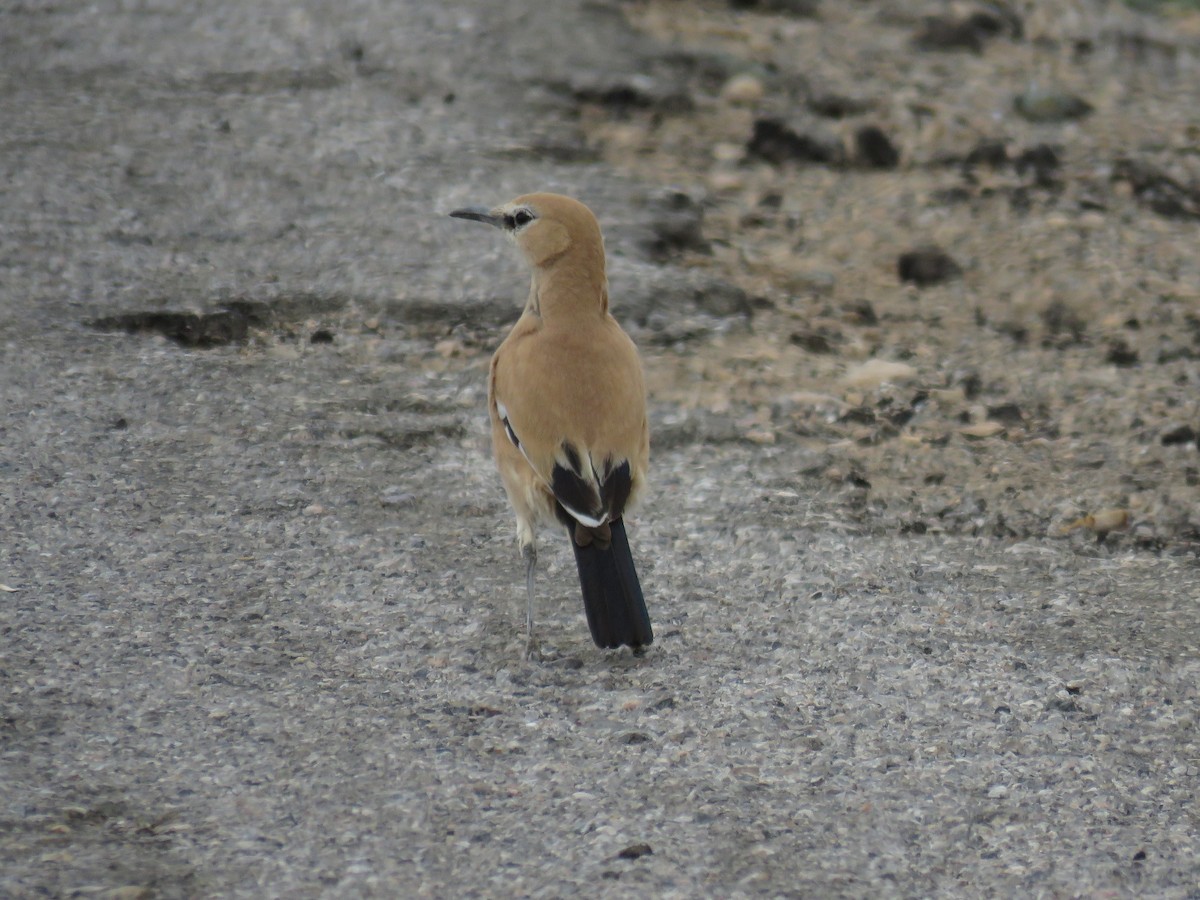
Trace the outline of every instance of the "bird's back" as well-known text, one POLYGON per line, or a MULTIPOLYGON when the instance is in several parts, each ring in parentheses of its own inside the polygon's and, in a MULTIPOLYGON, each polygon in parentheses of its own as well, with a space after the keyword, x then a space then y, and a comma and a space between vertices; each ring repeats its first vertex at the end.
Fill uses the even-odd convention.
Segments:
POLYGON ((597 459, 628 459, 639 483, 648 461, 644 383, 636 347, 611 316, 604 314, 591 323, 562 330, 524 316, 497 352, 492 387, 495 399, 505 408, 514 433, 530 437, 523 451, 544 478, 565 441, 597 459))

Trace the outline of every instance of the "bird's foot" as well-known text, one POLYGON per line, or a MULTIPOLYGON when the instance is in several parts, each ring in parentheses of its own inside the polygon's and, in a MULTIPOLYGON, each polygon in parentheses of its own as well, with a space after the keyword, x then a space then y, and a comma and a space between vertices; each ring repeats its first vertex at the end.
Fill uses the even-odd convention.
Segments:
POLYGON ((534 635, 530 634, 527 638, 522 657, 524 661, 532 663, 542 663, 544 659, 540 642, 534 635))

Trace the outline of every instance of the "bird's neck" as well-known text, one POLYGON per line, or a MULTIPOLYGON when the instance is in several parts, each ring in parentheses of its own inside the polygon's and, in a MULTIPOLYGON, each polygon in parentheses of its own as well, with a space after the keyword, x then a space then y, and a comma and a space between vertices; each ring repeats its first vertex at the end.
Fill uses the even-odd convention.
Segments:
POLYGON ((545 320, 585 315, 603 316, 608 310, 607 282, 603 258, 583 260, 564 258, 552 265, 535 269, 527 308, 545 320))

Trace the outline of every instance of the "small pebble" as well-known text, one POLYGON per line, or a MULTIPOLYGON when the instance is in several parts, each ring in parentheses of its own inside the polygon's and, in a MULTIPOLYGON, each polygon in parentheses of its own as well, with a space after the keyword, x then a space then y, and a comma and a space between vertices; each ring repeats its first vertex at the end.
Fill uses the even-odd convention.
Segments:
POLYGON ((1075 95, 1052 88, 1041 88, 1034 85, 1014 98, 1013 107, 1016 112, 1028 121, 1036 123, 1053 123, 1079 119, 1091 113, 1094 109, 1088 102, 1075 95))
POLYGON ((1197 439, 1197 432, 1191 425, 1183 424, 1169 429, 1161 435, 1161 443, 1165 446, 1189 443, 1197 439))
POLYGON ((976 27, 972 20, 944 17, 927 17, 921 29, 913 37, 912 42, 917 49, 927 51, 967 51, 977 53, 983 51, 985 33, 976 27))
POLYGON ((761 118, 754 123, 752 136, 747 145, 747 151, 750 155, 778 165, 791 161, 815 163, 834 163, 842 157, 840 147, 824 136, 815 136, 797 131, 779 119, 771 118, 761 118))
POLYGON ((411 506, 415 504, 417 499, 415 494, 395 485, 387 488, 380 494, 379 501, 381 505, 386 508, 399 508, 411 506))
POLYGON ((876 359, 872 359, 848 371, 841 379, 843 384, 849 387, 861 389, 869 389, 887 382, 904 382, 917 376, 917 369, 905 363, 876 359))
POLYGON ((927 245, 901 254, 897 263, 897 269, 900 279, 922 287, 940 283, 958 277, 963 273, 958 263, 944 251, 935 246, 927 245))
POLYGON ((884 132, 878 126, 865 126, 856 133, 855 140, 856 154, 859 161, 869 167, 879 169, 893 169, 898 165, 900 158, 900 152, 884 132))
POLYGON ((820 6, 820 0, 729 0, 729 6, 736 10, 751 10, 766 13, 786 14, 798 17, 810 18, 817 16, 820 6))
POLYGON ((653 848, 647 843, 636 843, 628 846, 619 851, 618 858, 633 860, 645 856, 653 854, 653 848))
POLYGON ((998 422, 985 420, 984 421, 972 424, 959 429, 959 433, 965 437, 977 439, 984 439, 996 436, 1005 432, 1005 426, 998 422))
POLYGON ((1131 367, 1137 365, 1139 361, 1139 355, 1137 351, 1129 346, 1125 339, 1117 339, 1110 343, 1105 359, 1106 362, 1119 367, 1131 367))
POLYGON ((729 79, 722 88, 720 97, 727 102, 739 105, 752 105, 761 101, 765 93, 765 89, 761 80, 749 74, 738 74, 729 79))

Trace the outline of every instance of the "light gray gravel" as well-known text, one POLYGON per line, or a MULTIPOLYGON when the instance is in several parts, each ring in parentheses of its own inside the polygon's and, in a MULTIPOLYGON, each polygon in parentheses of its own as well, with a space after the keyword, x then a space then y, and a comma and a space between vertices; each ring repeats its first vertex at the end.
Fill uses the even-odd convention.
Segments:
MULTIPOLYGON (((0 8, 0 584, 0 669, 0 894, 7 897, 996 896, 1200 898, 1200 575, 1194 555, 1158 556, 1078 543, 879 533, 854 505, 853 489, 814 477, 812 453, 793 440, 762 448, 652 398, 656 444, 651 494, 630 528, 659 640, 644 658, 598 652, 588 641, 569 554, 547 534, 539 588, 546 663, 521 662, 523 583, 508 513, 488 455, 484 406, 487 353, 518 308, 524 276, 499 242, 444 218, 451 207, 548 187, 587 197, 611 232, 615 311, 651 265, 637 250, 655 191, 589 159, 569 113, 570 63, 594 73, 626 71, 651 50, 626 32, 612 3, 291 4, 24 4, 0 8), (209 312, 232 300, 256 312, 249 342, 204 350, 84 324, 98 317, 159 310, 209 312)), ((646 347, 740 326, 737 298, 706 308, 692 274, 657 268, 664 311, 642 306, 629 325, 646 347)))

